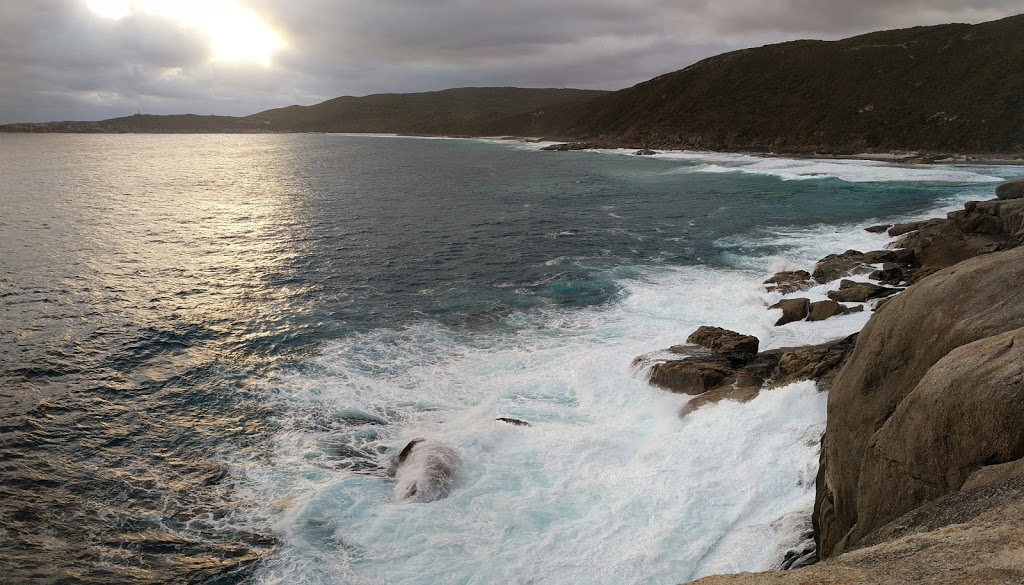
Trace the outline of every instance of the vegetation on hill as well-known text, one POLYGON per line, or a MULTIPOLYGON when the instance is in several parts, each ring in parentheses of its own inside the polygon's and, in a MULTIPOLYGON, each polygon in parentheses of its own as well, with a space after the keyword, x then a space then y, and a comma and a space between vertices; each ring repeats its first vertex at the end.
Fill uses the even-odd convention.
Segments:
POLYGON ((363 97, 340 97, 311 106, 293 106, 265 111, 249 117, 272 131, 368 132, 373 133, 471 135, 529 134, 530 119, 543 117, 545 109, 587 102, 608 92, 589 90, 565 89, 529 89, 509 87, 491 88, 460 88, 441 91, 409 94, 380 94, 363 97))
POLYGON ((854 152, 868 150, 920 150, 974 152, 1024 152, 1024 15, 976 25, 952 24, 871 33, 839 41, 797 41, 727 53, 594 100, 575 120, 566 120, 563 133, 576 139, 636 146, 758 150, 854 152))

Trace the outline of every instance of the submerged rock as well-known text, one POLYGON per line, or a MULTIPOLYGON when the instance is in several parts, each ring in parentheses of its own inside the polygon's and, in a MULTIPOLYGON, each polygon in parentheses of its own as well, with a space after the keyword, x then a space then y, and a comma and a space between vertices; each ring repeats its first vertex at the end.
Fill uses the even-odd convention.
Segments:
POLYGON ((515 426, 524 426, 528 427, 532 426, 529 422, 518 419, 507 417, 497 417, 495 421, 506 423, 515 426))
POLYGON ((462 462, 457 452, 449 446, 439 441, 432 439, 417 438, 410 441, 395 459, 395 475, 397 482, 395 489, 395 496, 398 501, 423 503, 433 501, 447 497, 454 487, 462 468, 462 462))

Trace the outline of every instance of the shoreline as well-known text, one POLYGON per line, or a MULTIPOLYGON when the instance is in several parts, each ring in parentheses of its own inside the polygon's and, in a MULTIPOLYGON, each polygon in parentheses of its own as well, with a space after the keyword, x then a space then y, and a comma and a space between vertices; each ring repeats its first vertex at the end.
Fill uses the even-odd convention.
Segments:
POLYGON ((799 320, 815 321, 806 299, 791 298, 813 286, 841 284, 837 292, 862 286, 864 279, 851 280, 875 267, 882 253, 891 256, 868 277, 887 291, 872 301, 880 286, 868 285, 865 309, 874 313, 858 333, 838 342, 757 352, 758 338, 704 325, 687 338, 687 345, 649 354, 650 385, 690 396, 679 416, 724 400, 744 403, 763 393, 803 380, 813 380, 821 392, 828 391, 828 413, 815 486, 815 502, 803 541, 768 571, 703 577, 694 583, 748 585, 824 582, 840 584, 885 582, 942 583, 955 574, 957 582, 1015 582, 1024 576, 1024 565, 1007 557, 1023 544, 1024 460, 1016 450, 1005 452, 999 445, 1020 443, 1024 437, 1016 418, 1024 383, 1001 378, 1002 367, 1019 367, 1021 350, 1008 350, 1024 337, 1024 310, 1011 299, 1024 295, 1018 284, 1024 272, 1024 178, 1000 184, 995 199, 968 202, 962 210, 915 222, 865 228, 891 237, 884 250, 864 253, 852 250, 820 259, 812 271, 779 272, 764 282, 765 290, 782 292, 780 326, 799 320), (991 396, 1005 397, 1013 407, 988 407, 991 396), (973 436, 972 441, 950 441, 950 436, 973 436), (937 478, 922 491, 922 478, 937 478))
POLYGON ((365 132, 279 131, 225 132, 210 131, 206 132, 133 132, 89 131, 79 132, 57 131, 3 130, 0 126, 0 134, 115 135, 288 135, 297 134, 387 138, 409 138, 504 141, 534 144, 549 143, 553 146, 567 145, 566 150, 623 150, 652 151, 656 153, 682 153, 737 154, 755 157, 806 160, 858 160, 910 165, 960 165, 1005 166, 1024 165, 1024 153, 959 153, 899 150, 849 153, 845 152, 767 151, 759 149, 701 149, 671 148, 649 149, 643 145, 594 142, 538 136, 495 135, 483 136, 440 134, 413 134, 365 132))

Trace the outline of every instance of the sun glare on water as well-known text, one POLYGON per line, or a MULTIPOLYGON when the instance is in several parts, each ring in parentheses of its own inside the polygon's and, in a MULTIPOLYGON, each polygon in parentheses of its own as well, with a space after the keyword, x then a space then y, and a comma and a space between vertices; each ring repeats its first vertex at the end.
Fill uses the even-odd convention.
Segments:
POLYGON ((88 8, 97 15, 113 19, 121 19, 137 13, 153 15, 167 18, 200 31, 210 39, 214 59, 225 61, 251 61, 270 66, 272 53, 284 44, 280 36, 255 13, 243 7, 235 0, 86 0, 88 8))

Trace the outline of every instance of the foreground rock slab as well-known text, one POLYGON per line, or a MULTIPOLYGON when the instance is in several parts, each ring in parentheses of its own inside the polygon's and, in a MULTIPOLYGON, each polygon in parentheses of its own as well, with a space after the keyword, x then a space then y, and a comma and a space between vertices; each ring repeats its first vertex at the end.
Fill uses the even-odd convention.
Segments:
MULTIPOLYGON (((1024 249, 1017 248, 971 259, 928 277, 897 296, 872 318, 861 333, 856 348, 832 386, 828 403, 828 420, 823 452, 823 479, 817 496, 816 515, 820 522, 821 552, 825 557, 840 549, 854 545, 864 534, 863 530, 854 531, 860 521, 878 523, 860 513, 876 514, 883 503, 860 501, 860 496, 875 498, 876 490, 860 491, 861 481, 869 486, 873 478, 862 478, 861 471, 874 438, 935 364, 956 348, 993 336, 1024 327, 1024 249), (823 507, 834 507, 834 517, 825 511, 823 507)), ((924 417, 944 417, 942 401, 919 405, 910 415, 924 417)), ((937 496, 935 491, 921 490, 912 497, 917 506, 937 496)))

